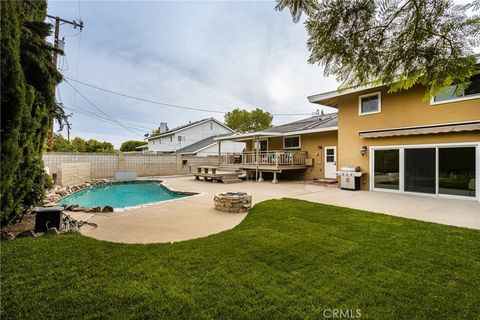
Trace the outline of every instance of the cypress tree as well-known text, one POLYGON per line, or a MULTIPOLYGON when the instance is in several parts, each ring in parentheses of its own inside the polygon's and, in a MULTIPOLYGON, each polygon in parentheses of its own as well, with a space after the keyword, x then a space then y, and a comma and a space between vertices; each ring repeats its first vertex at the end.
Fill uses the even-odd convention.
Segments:
POLYGON ((61 81, 61 76, 52 61, 53 48, 45 41, 51 30, 51 25, 45 23, 47 5, 46 1, 1 1, 1 8, 1 93, 1 186, 1 224, 10 223, 33 206, 39 204, 43 198, 45 188, 51 183, 44 170, 42 158, 45 142, 53 117, 58 119, 64 116, 63 111, 55 101, 53 90, 56 84, 61 81))

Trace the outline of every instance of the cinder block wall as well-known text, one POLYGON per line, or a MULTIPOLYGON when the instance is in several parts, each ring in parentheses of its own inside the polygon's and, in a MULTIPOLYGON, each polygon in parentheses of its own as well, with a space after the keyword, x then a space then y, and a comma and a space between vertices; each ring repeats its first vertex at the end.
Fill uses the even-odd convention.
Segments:
POLYGON ((169 155, 151 154, 126 154, 122 153, 116 154, 92 153, 45 153, 43 157, 45 166, 49 168, 51 174, 58 174, 61 164, 70 163, 86 163, 90 164, 91 179, 106 178, 113 178, 116 171, 136 171, 138 177, 153 176, 184 175, 190 172, 190 166, 207 165, 218 165, 218 157, 208 157, 184 156, 173 154, 169 155))
POLYGON ((91 180, 91 163, 62 163, 58 165, 57 179, 57 183, 63 186, 67 186, 79 184, 87 182, 91 180))

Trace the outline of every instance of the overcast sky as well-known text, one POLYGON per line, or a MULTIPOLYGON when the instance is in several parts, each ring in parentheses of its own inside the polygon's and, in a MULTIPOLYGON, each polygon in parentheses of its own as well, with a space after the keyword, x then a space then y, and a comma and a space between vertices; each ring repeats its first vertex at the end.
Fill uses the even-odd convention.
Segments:
MULTIPOLYGON (((334 78, 325 78, 321 67, 307 64, 306 32, 302 23, 294 24, 288 12, 274 12, 274 1, 243 2, 151 2, 125 1, 121 2, 61 1, 49 1, 48 13, 65 19, 78 20, 80 16, 86 26, 81 33, 66 24, 61 26, 61 37, 65 36, 65 58, 59 59, 59 66, 65 76, 108 89, 156 101, 205 109, 227 111, 237 107, 248 109, 258 107, 273 113, 312 113, 319 107, 307 101, 308 95, 336 89, 337 84, 334 78)), ((68 112, 73 113, 71 137, 77 136, 112 141, 117 148, 123 140, 142 139, 143 133, 155 128, 163 120, 171 127, 211 116, 223 121, 223 114, 175 109, 120 97, 69 81, 84 95, 104 112, 132 130, 98 119, 106 116, 92 106, 66 83, 59 85, 59 99, 64 102, 68 112)), ((303 117, 274 116, 274 124, 289 122, 303 117)), ((334 112, 334 109, 325 108, 324 112, 334 112)))

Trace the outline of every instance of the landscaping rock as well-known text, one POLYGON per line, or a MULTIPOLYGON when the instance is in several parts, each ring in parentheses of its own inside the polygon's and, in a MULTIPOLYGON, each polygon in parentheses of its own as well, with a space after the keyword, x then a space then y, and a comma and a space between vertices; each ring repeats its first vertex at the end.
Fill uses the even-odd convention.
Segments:
POLYGON ((35 234, 33 230, 27 230, 23 231, 16 235, 16 238, 29 237, 35 237, 35 234))
POLYGON ((1 238, 0 238, 2 241, 5 240, 11 240, 15 238, 15 236, 12 232, 2 231, 1 232, 1 238))
POLYGON ((56 202, 49 202, 45 204, 44 203, 43 207, 54 207, 58 206, 58 203, 56 202))
POLYGON ((73 211, 73 209, 79 207, 79 205, 73 204, 71 205, 69 205, 65 206, 65 210, 69 211, 73 211))
POLYGON ((109 206, 105 206, 102 210, 102 212, 114 212, 113 207, 109 206))

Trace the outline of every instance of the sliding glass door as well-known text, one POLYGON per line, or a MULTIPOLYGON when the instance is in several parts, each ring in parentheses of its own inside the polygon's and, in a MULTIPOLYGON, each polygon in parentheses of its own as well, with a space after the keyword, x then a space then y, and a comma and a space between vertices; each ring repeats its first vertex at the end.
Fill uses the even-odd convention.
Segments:
POLYGON ((400 186, 400 164, 399 149, 392 149, 388 150, 374 150, 374 188, 394 190, 399 190, 400 186))
POLYGON ((428 146, 422 147, 401 146, 394 148, 389 147, 381 148, 373 147, 372 174, 372 190, 380 190, 438 195, 445 195, 476 198, 478 192, 477 187, 478 172, 480 165, 477 153, 477 147, 471 145, 459 146, 437 145, 439 146, 428 146))
POLYGON ((475 173, 476 167, 475 147, 445 147, 439 148, 439 194, 456 195, 460 196, 475 197, 476 191, 476 177, 475 173))
POLYGON ((413 148, 411 149, 405 149, 404 154, 404 159, 405 167, 404 174, 405 180, 404 191, 420 193, 436 194, 436 148, 413 148))

